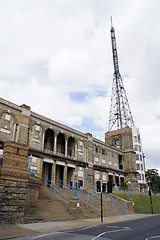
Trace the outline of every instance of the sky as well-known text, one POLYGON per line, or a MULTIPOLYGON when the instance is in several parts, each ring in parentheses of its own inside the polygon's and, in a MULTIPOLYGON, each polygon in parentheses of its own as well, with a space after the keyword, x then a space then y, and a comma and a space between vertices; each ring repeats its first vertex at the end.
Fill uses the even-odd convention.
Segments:
POLYGON ((136 0, 132 1, 124 0, 0 0, 0 97, 19 105, 25 104, 30 106, 33 111, 85 133, 90 132, 97 138, 103 140, 105 133, 108 129, 112 82, 113 78, 113 66, 110 31, 111 26, 110 17, 111 15, 116 36, 120 71, 128 98, 135 124, 140 130, 146 162, 146 168, 153 168, 160 169, 160 145, 159 141, 160 125, 160 79, 159 75, 160 53, 160 0, 136 0))

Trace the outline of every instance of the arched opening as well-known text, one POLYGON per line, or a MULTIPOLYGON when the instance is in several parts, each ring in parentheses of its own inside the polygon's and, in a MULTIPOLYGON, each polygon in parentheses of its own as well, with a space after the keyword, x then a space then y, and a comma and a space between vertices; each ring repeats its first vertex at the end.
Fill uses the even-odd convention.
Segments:
POLYGON ((119 169, 122 170, 123 170, 123 162, 122 155, 119 155, 118 157, 119 165, 119 169))
POLYGON ((75 139, 73 137, 69 137, 68 140, 68 151, 67 155, 71 157, 75 157, 75 139))
POLYGON ((63 133, 59 133, 57 137, 57 153, 64 154, 65 154, 65 137, 63 133))
POLYGON ((53 152, 54 150, 54 131, 51 129, 47 129, 45 133, 44 145, 44 149, 50 152, 53 152))

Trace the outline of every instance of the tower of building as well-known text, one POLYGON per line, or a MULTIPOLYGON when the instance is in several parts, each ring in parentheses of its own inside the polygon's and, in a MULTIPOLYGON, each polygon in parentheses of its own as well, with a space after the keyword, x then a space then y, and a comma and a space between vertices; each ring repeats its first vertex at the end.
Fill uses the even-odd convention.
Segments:
POLYGON ((111 37, 112 49, 113 59, 114 71, 112 89, 111 104, 110 108, 109 125, 109 131, 105 135, 105 141, 109 144, 118 148, 123 149, 126 153, 128 152, 134 153, 130 159, 126 155, 125 164, 126 164, 125 169, 127 169, 127 172, 132 183, 133 187, 137 188, 136 183, 141 184, 146 184, 145 177, 145 165, 144 154, 142 148, 142 141, 141 141, 139 129, 134 125, 133 116, 132 116, 129 104, 123 83, 119 68, 117 49, 115 33, 112 23, 112 18, 111 20, 111 37))

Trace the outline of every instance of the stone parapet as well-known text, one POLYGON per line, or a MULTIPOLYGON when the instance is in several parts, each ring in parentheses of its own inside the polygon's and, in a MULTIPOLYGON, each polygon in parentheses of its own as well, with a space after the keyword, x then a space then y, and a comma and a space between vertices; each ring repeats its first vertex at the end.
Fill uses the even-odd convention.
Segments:
POLYGON ((26 199, 25 204, 26 208, 29 206, 35 206, 37 204, 39 197, 40 190, 42 185, 42 182, 40 178, 35 177, 31 176, 29 179, 26 192, 26 199))

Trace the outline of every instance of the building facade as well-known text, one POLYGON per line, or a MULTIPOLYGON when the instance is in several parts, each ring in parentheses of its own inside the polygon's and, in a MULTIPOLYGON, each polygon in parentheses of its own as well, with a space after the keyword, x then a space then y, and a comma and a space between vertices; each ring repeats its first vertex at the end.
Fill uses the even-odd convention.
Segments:
POLYGON ((137 176, 136 167, 136 153, 133 146, 130 142, 132 138, 131 135, 130 128, 126 128, 123 135, 125 136, 125 142, 121 143, 123 139, 119 138, 119 143, 122 147, 117 147, 118 139, 116 136, 114 143, 116 144, 111 144, 110 140, 110 136, 106 134, 105 142, 94 138, 91 133, 83 133, 45 117, 31 111, 30 107, 25 105, 19 106, 3 99, 0 99, 0 153, 3 159, 3 146, 5 142, 9 141, 24 145, 28 147, 28 165, 33 170, 37 171, 44 184, 47 178, 47 180, 61 186, 69 185, 73 185, 74 179, 73 175, 75 168, 78 173, 78 180, 79 186, 91 185, 95 185, 96 181, 100 179, 104 183, 109 182, 110 185, 115 186, 115 180, 117 185, 120 186, 122 182, 137 176))
POLYGON ((136 157, 136 162, 135 160, 131 161, 128 161, 128 164, 126 164, 126 171, 132 169, 132 171, 137 172, 137 177, 133 175, 132 174, 132 178, 133 188, 138 187, 136 184, 136 183, 140 185, 142 184, 146 184, 145 173, 145 159, 142 147, 142 143, 139 130, 136 126, 132 126, 134 127, 129 127, 113 131, 107 132, 106 132, 105 136, 105 140, 109 145, 114 146, 119 149, 121 149, 125 152, 129 152, 135 151, 136 154, 135 159, 136 157))
POLYGON ((135 126, 132 127, 133 144, 133 148, 135 149, 136 155, 136 166, 138 174, 138 183, 141 184, 146 184, 145 171, 145 158, 142 147, 142 142, 139 129, 135 126))

